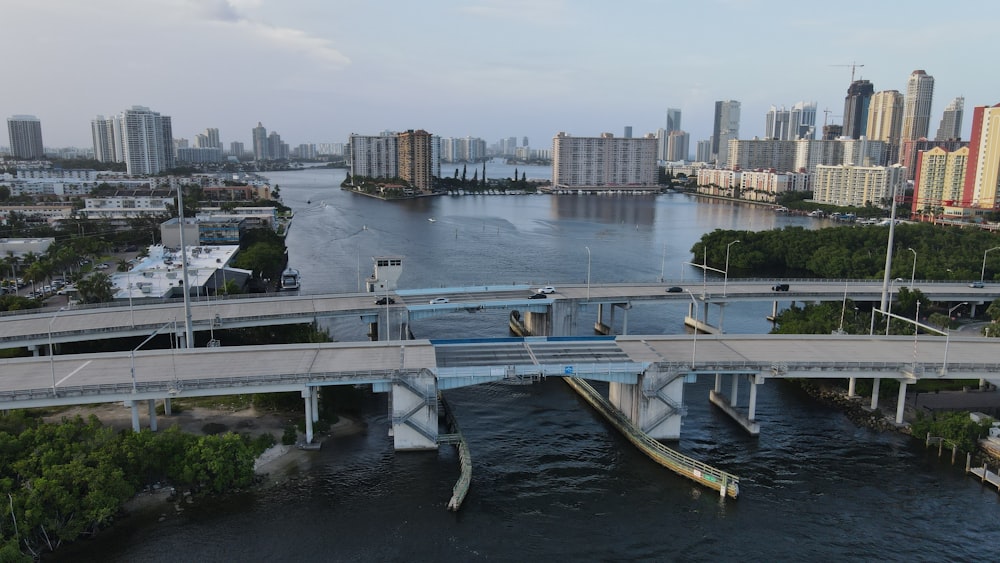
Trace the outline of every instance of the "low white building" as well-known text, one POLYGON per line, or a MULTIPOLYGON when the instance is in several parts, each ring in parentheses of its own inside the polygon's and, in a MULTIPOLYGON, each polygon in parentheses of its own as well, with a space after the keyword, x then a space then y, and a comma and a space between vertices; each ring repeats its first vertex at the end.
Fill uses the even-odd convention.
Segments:
POLYGON ((892 166, 817 166, 812 182, 813 198, 817 203, 844 206, 863 207, 867 205, 886 207, 888 200, 894 192, 901 194, 907 168, 897 164, 892 166))
MULTIPOLYGON (((183 296, 184 273, 179 249, 157 245, 149 246, 148 255, 126 272, 118 272, 111 275, 115 300, 163 299, 183 296)), ((194 297, 213 295, 230 280, 235 281, 242 289, 253 272, 246 270, 227 266, 239 250, 239 245, 214 246, 188 246, 186 254, 189 294, 194 297)))

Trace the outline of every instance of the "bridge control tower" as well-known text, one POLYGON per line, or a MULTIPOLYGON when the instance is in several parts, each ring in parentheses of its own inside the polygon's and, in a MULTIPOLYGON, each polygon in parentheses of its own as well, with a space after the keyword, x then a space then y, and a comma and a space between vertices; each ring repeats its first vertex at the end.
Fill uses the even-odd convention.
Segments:
POLYGON ((370 293, 384 293, 390 291, 394 291, 397 287, 397 282, 402 272, 402 266, 403 256, 373 256, 374 268, 373 274, 366 281, 366 291, 370 293))

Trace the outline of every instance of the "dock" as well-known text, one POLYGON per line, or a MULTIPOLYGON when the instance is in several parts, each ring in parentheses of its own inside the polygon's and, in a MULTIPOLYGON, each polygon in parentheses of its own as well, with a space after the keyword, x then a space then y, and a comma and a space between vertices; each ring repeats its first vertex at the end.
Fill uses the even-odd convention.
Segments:
POLYGON ((1000 475, 989 470, 987 465, 985 462, 981 467, 971 468, 971 454, 968 454, 966 464, 966 473, 974 475, 979 478, 984 485, 988 483, 994 487, 1000 492, 1000 475))
POLYGON ((678 474, 719 492, 721 497, 737 498, 739 494, 739 478, 735 475, 720 470, 668 448, 658 441, 653 439, 640 429, 635 426, 588 383, 580 379, 565 377, 562 379, 593 407, 634 445, 653 460, 678 474))

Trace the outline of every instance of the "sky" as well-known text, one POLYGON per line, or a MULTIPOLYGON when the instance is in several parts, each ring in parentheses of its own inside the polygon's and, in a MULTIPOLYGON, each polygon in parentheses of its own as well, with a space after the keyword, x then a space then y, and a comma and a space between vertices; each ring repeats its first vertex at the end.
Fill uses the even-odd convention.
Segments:
POLYGON ((691 134, 691 147, 711 136, 715 100, 741 101, 741 139, 764 135, 764 116, 771 105, 788 107, 802 100, 818 103, 817 125, 840 122, 853 64, 856 78, 870 79, 876 90, 905 90, 908 74, 919 68, 936 78, 929 134, 934 136, 944 108, 955 96, 965 96, 964 139, 969 136, 973 106, 1000 104, 999 47, 994 38, 1000 26, 1000 3, 989 0, 951 0, 945 4, 923 0, 873 0, 856 6, 811 0, 269 0, 1 0, 0 52, 5 53, 0 91, 0 116, 27 114, 39 117, 46 147, 91 147, 90 120, 140 105, 171 117, 174 137, 190 139, 210 126, 218 129, 225 148, 233 140, 251 146, 251 130, 259 121, 289 144, 346 142, 348 135, 419 129, 444 137, 480 137, 490 144, 507 137, 528 137, 532 148, 551 148, 551 138, 561 131, 576 136, 621 135, 628 125, 637 137, 665 127, 667 107, 682 109, 682 128, 691 134))

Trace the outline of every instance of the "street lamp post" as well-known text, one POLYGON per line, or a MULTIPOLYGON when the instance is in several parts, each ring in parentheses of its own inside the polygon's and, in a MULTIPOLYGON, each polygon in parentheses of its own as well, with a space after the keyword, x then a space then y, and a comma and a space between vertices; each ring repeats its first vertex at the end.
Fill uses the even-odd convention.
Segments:
POLYGON ((694 333, 692 351, 691 369, 694 370, 696 355, 697 338, 699 330, 698 309, 697 301, 690 290, 685 290, 689 295, 692 301, 694 317, 694 333))
POLYGON ((588 253, 587 274, 587 299, 589 302, 590 296, 591 274, 591 251, 588 246, 584 246, 588 253))
POLYGON ((950 322, 952 313, 958 308, 969 303, 963 302, 949 309, 948 316, 948 325, 946 325, 946 343, 944 351, 941 375, 947 374, 947 369, 948 353, 950 341, 950 322))
POLYGON ((916 251, 912 248, 908 248, 906 249, 913 253, 913 261, 911 271, 911 278, 910 285, 911 291, 914 285, 915 275, 915 268, 917 260, 917 255, 916 251))
POLYGON ((985 268, 987 256, 989 252, 996 250, 1000 250, 1000 246, 994 247, 988 249, 984 252, 984 256, 982 265, 980 282, 984 281, 985 268))
POLYGON ((724 286, 723 297, 725 297, 727 293, 728 277, 728 270, 730 254, 730 249, 733 244, 740 243, 740 240, 735 240, 727 244, 725 269, 724 276, 724 286))
POLYGON ((902 278, 895 278, 890 281, 888 295, 888 304, 886 310, 882 313, 886 318, 886 330, 885 334, 889 336, 889 332, 891 321, 891 317, 889 314, 891 307, 893 291, 893 286, 896 282, 903 281, 902 278))
POLYGON ((66 307, 60 307, 53 315, 52 319, 50 319, 48 327, 48 343, 50 362, 50 366, 52 382, 53 397, 57 396, 56 389, 56 380, 54 366, 54 351, 52 339, 52 327, 54 322, 60 313, 66 309, 66 307))

